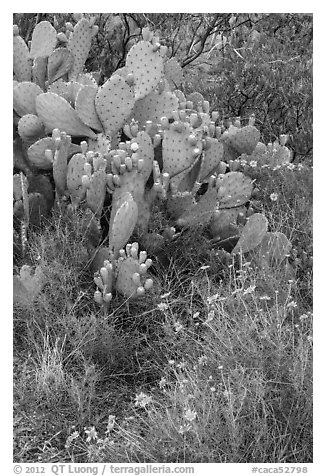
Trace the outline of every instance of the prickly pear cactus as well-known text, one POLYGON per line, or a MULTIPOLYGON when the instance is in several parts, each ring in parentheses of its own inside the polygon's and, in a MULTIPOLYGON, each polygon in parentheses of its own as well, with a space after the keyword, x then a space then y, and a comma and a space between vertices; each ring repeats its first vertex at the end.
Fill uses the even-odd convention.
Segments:
POLYGON ((83 69, 91 47, 92 38, 97 32, 96 27, 90 23, 87 19, 83 17, 77 22, 69 39, 67 46, 68 51, 72 54, 73 58, 73 65, 69 72, 69 80, 75 80, 80 72, 81 73, 83 69))
POLYGON ((155 89, 164 74, 164 65, 163 58, 160 53, 160 45, 154 45, 148 41, 143 40, 134 45, 129 52, 126 59, 126 68, 129 74, 131 73, 133 76, 135 99, 137 100, 143 98, 155 89))
POLYGON ((96 135, 89 127, 82 122, 77 113, 65 99, 54 93, 42 93, 37 96, 36 103, 36 112, 44 124, 47 130, 52 132, 53 129, 57 128, 65 132, 70 135, 75 136, 89 137, 95 139, 96 135))
POLYGON ((113 256, 117 258, 119 250, 125 246, 133 232, 137 222, 138 214, 138 208, 136 203, 129 192, 126 192, 120 197, 118 207, 116 204, 116 211, 111 214, 109 232, 109 248, 112 252, 113 256))
POLYGON ((114 75, 104 83, 99 89, 95 97, 95 107, 99 118, 107 135, 114 135, 123 125, 126 120, 129 116, 133 108, 135 101, 133 91, 123 78, 118 75, 114 75))
POLYGON ((234 254, 241 252, 242 253, 246 253, 256 248, 262 241, 267 232, 268 222, 265 216, 259 213, 257 213, 248 218, 247 222, 242 231, 240 238, 232 252, 234 254))
POLYGON ((45 276, 41 268, 42 267, 37 266, 33 274, 32 268, 28 265, 24 265, 20 270, 19 274, 13 276, 13 300, 14 304, 25 307, 30 307, 37 296, 42 290, 46 282, 45 276))
POLYGON ((143 296, 153 285, 153 280, 150 278, 146 278, 147 271, 152 264, 152 260, 147 258, 147 254, 146 251, 139 251, 139 245, 136 243, 126 245, 125 251, 122 250, 116 264, 116 274, 117 276, 115 286, 118 292, 128 298, 135 298, 143 296))
POLYGON ((281 265, 284 261, 288 255, 290 251, 292 246, 289 240, 283 233, 279 232, 267 232, 263 238, 259 246, 255 252, 255 257, 257 257, 258 262, 261 267, 268 270, 271 267, 276 267, 281 265))
POLYGON ((30 50, 30 56, 34 59, 40 57, 46 57, 50 56, 54 49, 56 45, 57 41, 57 33, 55 29, 50 22, 46 21, 42 21, 36 25, 33 31, 30 50))

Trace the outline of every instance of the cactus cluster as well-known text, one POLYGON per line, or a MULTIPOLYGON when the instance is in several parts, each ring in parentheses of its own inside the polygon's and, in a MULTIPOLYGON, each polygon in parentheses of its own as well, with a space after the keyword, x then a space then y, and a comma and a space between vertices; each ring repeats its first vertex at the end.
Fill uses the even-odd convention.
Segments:
POLYGON ((100 304, 109 305, 114 289, 128 298, 142 296, 154 284, 146 274, 151 262, 145 250, 139 251, 139 242, 127 243, 134 234, 143 244, 151 240, 161 244, 175 238, 175 228, 203 225, 209 229, 213 245, 221 246, 233 240, 233 253, 246 252, 259 247, 264 264, 279 260, 285 245, 283 237, 267 233, 267 224, 261 216, 253 215, 247 220, 248 206, 253 190, 252 180, 239 170, 241 157, 259 157, 263 161, 287 160, 285 140, 266 147, 259 142, 260 134, 251 116, 247 125, 242 126, 239 118, 226 125, 199 92, 195 92, 186 97, 180 89, 182 82, 182 69, 175 58, 168 58, 167 49, 147 28, 143 29, 143 39, 133 46, 127 55, 125 64, 101 85, 97 83, 97 75, 84 72, 85 63, 97 30, 94 17, 75 15, 76 24, 67 23, 65 32, 58 33, 49 22, 44 21, 35 26, 30 46, 19 36, 18 28, 14 26, 14 122, 17 126, 16 151, 14 158, 14 169, 25 172, 14 176, 14 214, 26 228, 33 219, 30 211, 37 199, 39 213, 49 213, 49 192, 29 190, 29 183, 45 171, 52 173, 57 200, 69 200, 73 208, 80 207, 90 209, 95 223, 102 217, 106 201, 110 201, 109 230, 106 243, 100 247, 92 247, 92 263, 96 288, 94 299, 100 304), (155 199, 164 201, 172 225, 154 238, 148 231, 155 199), (122 132, 127 139, 122 141, 122 132))

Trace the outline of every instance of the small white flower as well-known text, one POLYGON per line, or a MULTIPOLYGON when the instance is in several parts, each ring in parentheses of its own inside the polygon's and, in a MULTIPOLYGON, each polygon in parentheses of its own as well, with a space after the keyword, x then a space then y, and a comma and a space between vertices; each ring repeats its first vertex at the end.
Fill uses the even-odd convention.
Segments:
POLYGON ((205 270, 210 268, 210 266, 208 265, 203 265, 205 266, 201 266, 200 269, 201 270, 205 270))
POLYGON ((273 201, 277 201, 278 199, 278 195, 277 193, 273 193, 270 195, 270 199, 273 201))
POLYGON ((161 299, 162 299, 166 298, 170 296, 171 292, 168 292, 166 293, 162 295, 161 294, 161 299))
POLYGON ((174 329, 176 333, 183 329, 183 328, 182 324, 178 321, 177 320, 174 324, 174 329))
POLYGON ((250 161, 249 165, 253 168, 255 168, 257 165, 257 161, 251 160, 253 161, 250 161))
POLYGON ((288 309, 293 309, 297 307, 297 303, 294 301, 292 301, 288 303, 287 306, 288 309))
POLYGON ((160 311, 164 311, 168 309, 169 305, 168 307, 168 304, 164 303, 159 303, 157 306, 160 311))
POLYGON ((113 415, 109 415, 108 420, 107 429, 105 433, 108 433, 113 429, 115 422, 116 417, 113 415))
POLYGON ((210 323, 213 319, 215 314, 214 311, 215 310, 211 310, 208 314, 207 318, 204 323, 206 325, 210 323))
POLYGON ((271 299, 268 295, 264 295, 259 298, 261 300, 267 300, 267 301, 271 299))
POLYGON ((211 296, 207 297, 207 299, 206 299, 208 304, 210 304, 214 302, 219 298, 219 294, 217 292, 216 294, 211 296))
POLYGON ((191 422, 195 420, 197 416, 197 412, 195 411, 193 411, 189 409, 184 413, 184 417, 187 421, 191 422))
POLYGON ((138 407, 145 408, 146 406, 147 405, 152 402, 152 397, 145 394, 146 393, 141 392, 140 394, 136 395, 135 400, 135 406, 138 407))
POLYGON ((191 426, 188 424, 186 425, 180 425, 178 432, 178 433, 182 435, 190 430, 191 430, 191 426))
POLYGON ((159 386, 161 389, 165 387, 167 383, 167 380, 163 377, 162 377, 159 383, 159 386))
POLYGON ((295 165, 291 163, 287 165, 287 168, 290 170, 294 170, 295 169, 295 165))
POLYGON ((86 441, 87 442, 91 442, 92 440, 96 441, 98 439, 97 432, 94 426, 84 430, 87 435, 88 435, 86 441))
POLYGON ((256 287, 255 285, 252 285, 250 286, 244 290, 243 295, 249 294, 254 292, 254 291, 256 287))
POLYGON ((207 364, 208 359, 206 355, 202 355, 204 356, 200 356, 198 359, 198 363, 199 365, 203 365, 203 366, 207 364))

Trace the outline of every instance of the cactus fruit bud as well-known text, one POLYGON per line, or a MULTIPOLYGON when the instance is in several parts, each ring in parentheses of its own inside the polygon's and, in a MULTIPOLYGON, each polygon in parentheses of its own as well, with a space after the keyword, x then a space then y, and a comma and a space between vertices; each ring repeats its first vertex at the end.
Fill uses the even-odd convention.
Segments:
POLYGON ((81 153, 85 155, 87 152, 88 145, 86 141, 82 141, 80 144, 81 149, 81 153))
POLYGON ((94 293, 94 299, 97 304, 101 305, 103 302, 102 293, 98 290, 97 289, 94 293))
POLYGON ((212 111, 211 116, 212 116, 212 120, 213 122, 217 122, 219 118, 219 112, 217 111, 212 111))
POLYGON ((65 33, 61 32, 60 31, 57 35, 57 40, 61 42, 62 43, 67 43, 68 41, 68 39, 65 33))
POLYGON ((253 114, 249 117, 248 124, 248 125, 253 126, 254 126, 255 122, 255 115, 253 114))
POLYGON ((153 259, 148 258, 147 260, 146 258, 145 264, 147 268, 147 269, 151 266, 152 266, 153 261, 151 260, 153 259))
POLYGON ((196 145, 198 141, 196 136, 194 135, 196 134, 190 134, 188 137, 189 144, 192 146, 195 146, 196 145))
POLYGON ((191 113, 190 116, 190 122, 191 126, 195 128, 197 126, 198 122, 198 117, 197 113, 191 113))
POLYGON ((165 45, 161 45, 160 52, 160 53, 163 58, 167 55, 168 51, 168 47, 165 45))
POLYGON ((142 263, 141 265, 140 263, 139 269, 139 273, 142 275, 146 274, 147 270, 147 268, 146 263, 142 263))
POLYGON ((153 46, 152 50, 154 53, 158 51, 159 50, 161 45, 159 44, 161 43, 155 43, 153 46))
POLYGON ((108 304, 109 303, 111 302, 112 298, 112 293, 105 293, 103 297, 104 302, 108 304))
POLYGON ((280 135, 280 144, 281 146, 285 146, 288 140, 288 136, 287 134, 284 134, 280 135))
POLYGON ((209 113, 209 101, 205 100, 202 104, 203 112, 207 114, 209 113))
POLYGON ((167 129, 169 126, 169 121, 167 117, 165 116, 163 116, 160 121, 160 123, 163 129, 167 129))
POLYGON ((70 23, 72 22, 66 22, 65 25, 66 29, 69 31, 73 32, 74 30, 74 28, 72 24, 70 23))
POLYGON ((19 36, 19 29, 18 25, 13 25, 13 36, 19 36))
POLYGON ((148 290, 152 288, 153 286, 153 280, 151 278, 147 278, 149 279, 146 279, 144 286, 145 290, 148 290))
POLYGON ((137 296, 143 296, 145 293, 145 288, 142 286, 140 286, 138 287, 136 292, 137 296))
POLYGON ((83 186, 88 188, 90 185, 90 177, 87 175, 83 175, 81 181, 82 179, 82 184, 83 186))
POLYGON ((159 144, 160 146, 162 139, 162 138, 160 134, 155 134, 153 141, 153 145, 155 149, 159 144))
POLYGON ((147 255, 146 251, 141 251, 139 254, 139 263, 141 264, 145 262, 147 257, 147 255))

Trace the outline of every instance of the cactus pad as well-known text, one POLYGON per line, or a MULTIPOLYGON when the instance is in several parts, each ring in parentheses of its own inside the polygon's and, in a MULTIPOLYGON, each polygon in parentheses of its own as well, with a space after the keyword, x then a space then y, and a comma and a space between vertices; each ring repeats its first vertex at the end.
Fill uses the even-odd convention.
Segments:
POLYGON ((37 115, 32 114, 28 114, 21 117, 18 123, 18 132, 25 144, 30 145, 35 142, 40 138, 44 137, 45 133, 44 126, 42 122, 37 115))
POLYGON ((257 251, 258 257, 260 264, 263 268, 267 268, 271 266, 279 266, 284 260, 290 251, 292 246, 289 240, 283 233, 279 232, 267 232, 263 238, 261 242, 257 251))
POLYGON ((267 232, 268 222, 265 216, 259 213, 251 215, 247 220, 247 222, 242 231, 240 238, 232 252, 234 254, 241 252, 245 253, 252 250, 258 246, 262 241, 267 232))
POLYGON ((19 275, 14 275, 13 280, 13 298, 14 304, 20 305, 24 307, 29 307, 33 302, 37 296, 42 290, 46 282, 44 274, 40 266, 36 267, 34 274, 31 267, 25 264, 21 269, 19 275))
POLYGON ((105 197, 107 180, 105 171, 106 170, 102 169, 94 171, 91 177, 89 187, 88 185, 86 194, 87 202, 89 207, 97 217, 101 216, 103 206, 105 197))
POLYGON ((92 130, 81 121, 76 112, 65 99, 54 93, 44 93, 37 96, 36 107, 37 114, 42 120, 48 130, 51 131, 56 128, 66 132, 68 134, 74 136, 86 136, 95 139, 96 135, 92 130))
POLYGON ((78 22, 75 26, 74 30, 69 39, 68 43, 67 48, 71 53, 74 59, 72 68, 69 72, 69 80, 74 80, 77 78, 78 74, 82 72, 91 47, 91 43, 93 34, 93 29, 90 23, 87 19, 83 17, 78 22))
POLYGON ((25 42, 22 37, 18 36, 13 36, 13 69, 16 81, 31 81, 32 77, 32 60, 30 57, 29 50, 25 42))
POLYGON ((219 208, 229 208, 238 207, 244 205, 249 199, 251 195, 253 189, 253 185, 251 179, 240 172, 232 172, 225 174, 219 183, 218 194, 219 208))
POLYGON ((183 80, 183 72, 182 68, 180 64, 176 59, 175 57, 172 57, 165 62, 164 67, 164 74, 171 88, 174 89, 179 88, 183 80))
POLYGON ((81 153, 77 153, 72 156, 68 164, 67 173, 67 189, 70 195, 72 203, 77 204, 84 196, 86 192, 85 188, 82 183, 82 177, 84 174, 84 167, 86 160, 85 155, 81 153))
POLYGON ((164 72, 164 68, 163 59, 159 52, 160 51, 154 51, 152 44, 147 41, 140 41, 132 47, 128 53, 126 60, 126 66, 128 73, 132 73, 134 77, 134 83, 135 99, 137 100, 142 98, 154 90, 162 77, 164 72))
POLYGON ((111 213, 111 216, 109 230, 109 246, 115 257, 122 247, 123 248, 129 239, 136 225, 138 216, 138 208, 136 203, 129 192, 125 192, 120 198, 119 205, 116 209, 115 213, 111 213))
POLYGON ((54 27, 47 21, 42 21, 36 25, 33 31, 31 44, 30 55, 32 58, 43 57, 48 57, 53 51, 56 45, 57 41, 57 33, 54 27))
POLYGON ((206 147, 203 153, 203 158, 199 177, 199 181, 203 182, 209 178, 216 170, 220 162, 223 158, 224 151, 222 143, 216 139, 207 136, 206 141, 206 147))
POLYGON ((73 56, 68 49, 64 48, 56 48, 51 54, 48 59, 47 68, 48 79, 48 83, 50 84, 59 79, 69 72, 72 67, 73 63, 73 56))
POLYGON ((98 131, 104 130, 97 114, 95 107, 95 97, 97 93, 97 88, 87 85, 80 88, 77 94, 75 104, 75 109, 79 117, 83 123, 92 128, 98 131))
POLYGON ((13 92, 13 103, 14 109, 18 115, 23 116, 27 114, 36 114, 36 100, 37 96, 43 93, 42 89, 36 84, 31 82, 24 81, 15 86, 13 92))
POLYGON ((207 190, 207 191, 191 209, 187 211, 176 221, 179 226, 192 226, 205 225, 209 223, 212 217, 217 205, 217 191, 214 187, 207 190))
POLYGON ((258 142, 260 137, 260 133, 256 127, 252 125, 248 125, 240 128, 234 126, 230 126, 230 128, 222 135, 221 140, 228 146, 235 151, 237 156, 241 155, 242 153, 251 154, 254 150, 258 142))
POLYGON ((120 129, 130 114, 134 105, 134 97, 131 89, 122 77, 114 75, 101 86, 98 91, 95 98, 95 105, 97 113, 104 128, 105 133, 108 135, 112 135, 120 129))

